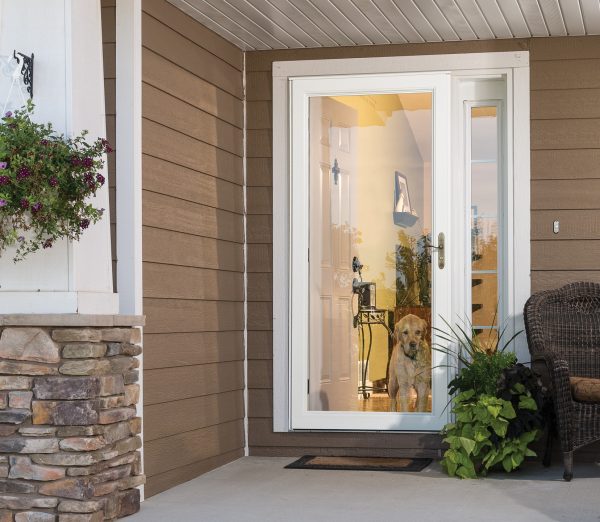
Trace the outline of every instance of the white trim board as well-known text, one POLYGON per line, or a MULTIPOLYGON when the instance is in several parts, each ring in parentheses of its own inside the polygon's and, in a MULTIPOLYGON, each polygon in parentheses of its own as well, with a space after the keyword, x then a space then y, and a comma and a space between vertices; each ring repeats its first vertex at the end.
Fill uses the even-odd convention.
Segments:
MULTIPOLYGON (((290 255, 290 208, 291 204, 290 181, 291 163, 289 137, 291 133, 289 102, 289 79, 302 77, 422 72, 451 72, 453 76, 463 76, 504 74, 508 68, 512 71, 512 108, 508 110, 515 129, 512 141, 514 178, 512 188, 514 203, 514 213, 512 223, 512 240, 513 258, 511 267, 514 272, 510 309, 515 313, 515 328, 522 329, 522 309, 530 293, 530 247, 529 243, 530 219, 529 186, 530 175, 529 144, 529 52, 517 52, 454 54, 396 57, 318 60, 273 62, 273 252, 278 252, 273 261, 273 428, 275 432, 290 432, 290 331, 289 327, 291 262, 290 255)), ((516 348, 520 360, 528 361, 526 342, 522 338, 516 348)))

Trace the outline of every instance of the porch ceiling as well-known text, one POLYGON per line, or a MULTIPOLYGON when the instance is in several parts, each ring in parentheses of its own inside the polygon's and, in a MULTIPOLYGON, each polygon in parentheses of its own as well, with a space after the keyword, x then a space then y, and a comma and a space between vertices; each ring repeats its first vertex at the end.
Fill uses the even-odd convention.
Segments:
POLYGON ((600 34, 600 0, 168 0, 173 4, 242 49, 251 50, 411 43, 468 40, 600 34))

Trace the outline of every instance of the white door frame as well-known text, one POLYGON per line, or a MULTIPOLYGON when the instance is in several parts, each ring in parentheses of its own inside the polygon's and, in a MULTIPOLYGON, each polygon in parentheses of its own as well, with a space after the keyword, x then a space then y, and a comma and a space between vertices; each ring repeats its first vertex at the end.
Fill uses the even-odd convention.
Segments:
MULTIPOLYGON (((518 330, 523 326, 522 309, 530 293, 530 282, 529 123, 529 52, 508 52, 504 53, 481 53, 335 60, 313 60, 289 62, 274 62, 273 67, 273 253, 274 286, 273 291, 273 429, 277 432, 291 431, 291 396, 292 362, 290 358, 292 314, 292 259, 291 242, 294 226, 301 222, 294 212, 290 175, 292 163, 290 140, 293 115, 290 111, 289 79, 302 77, 382 74, 450 71, 453 77, 464 75, 496 74, 500 71, 511 70, 512 80, 508 86, 507 106, 508 124, 515 130, 508 146, 512 151, 511 190, 509 196, 513 203, 509 233, 511 254, 508 271, 513 273, 508 291, 509 311, 518 330)), ((464 303, 464 285, 459 281, 452 284, 452 304, 464 303)), ((522 337, 515 347, 521 361, 528 361, 526 342, 522 337)), ((452 165, 455 172, 459 161, 453 156, 452 165)), ((455 262, 458 249, 456 245, 452 250, 455 262)), ((355 427, 349 425, 348 430, 356 431, 355 427)), ((453 230, 460 224, 454 223, 453 230)), ((334 429, 328 426, 320 429, 334 429)))
MULTIPOLYGON (((294 429, 309 429, 417 431, 439 429, 445 424, 447 373, 445 366, 445 355, 436 351, 432 352, 433 396, 432 413, 403 413, 382 412, 372 415, 351 411, 308 411, 307 383, 309 378, 308 346, 309 342, 309 266, 307 259, 309 244, 309 171, 309 98, 313 96, 337 96, 367 94, 388 94, 416 92, 432 92, 433 134, 433 154, 432 177, 434 185, 433 198, 432 242, 437 243, 437 234, 443 232, 446 236, 446 245, 452 245, 451 231, 445 226, 450 222, 450 151, 448 137, 450 133, 450 73, 428 73, 398 74, 343 75, 323 77, 302 77, 290 79, 291 118, 290 141, 294 145, 291 151, 291 198, 290 310, 291 422, 294 429)), ((432 285, 434 289, 432 300, 432 324, 441 328, 440 317, 450 317, 451 277, 452 268, 449 262, 443 270, 438 268, 436 252, 432 252, 432 285)), ((437 342, 436 333, 432 331, 432 341, 437 342)), ((445 251, 450 255, 451 248, 445 251)))

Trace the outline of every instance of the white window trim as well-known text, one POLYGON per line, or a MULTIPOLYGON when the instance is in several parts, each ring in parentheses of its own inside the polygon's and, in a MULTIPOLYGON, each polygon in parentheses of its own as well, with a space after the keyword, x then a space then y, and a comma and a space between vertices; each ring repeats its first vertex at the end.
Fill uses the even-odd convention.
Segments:
MULTIPOLYGON (((500 70, 512 69, 512 85, 508 95, 508 126, 513 120, 512 157, 512 178, 512 190, 513 210, 509 233, 512 263, 509 267, 509 311, 515 318, 515 329, 521 329, 523 324, 522 311, 530 292, 530 178, 529 112, 529 52, 517 52, 456 54, 395 57, 273 62, 273 428, 275 432, 290 432, 290 316, 290 204, 291 198, 290 185, 291 159, 289 143, 290 132, 289 81, 291 77, 376 74, 450 71, 454 74, 492 74, 500 70)), ((525 339, 522 335, 516 347, 519 360, 528 361, 528 353, 525 339)))

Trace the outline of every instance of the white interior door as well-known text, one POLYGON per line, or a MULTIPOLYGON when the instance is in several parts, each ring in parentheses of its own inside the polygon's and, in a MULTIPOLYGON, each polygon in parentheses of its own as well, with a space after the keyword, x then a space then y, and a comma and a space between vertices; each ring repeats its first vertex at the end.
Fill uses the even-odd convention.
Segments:
POLYGON ((309 403, 312 410, 349 410, 355 400, 357 385, 357 347, 352 322, 352 258, 354 254, 351 220, 352 213, 351 188, 356 176, 355 131, 357 120, 357 110, 330 98, 316 98, 310 108, 310 149, 316 157, 310 163, 311 177, 315 182, 310 185, 311 195, 310 229, 319 232, 311 234, 310 245, 312 260, 310 264, 310 313, 316 316, 311 322, 310 345, 315 347, 320 356, 310 357, 309 403))
MULTIPOLYGON (((373 394, 371 404, 359 398, 357 378, 359 369, 357 346, 360 327, 356 327, 357 297, 352 291, 352 258, 357 255, 363 264, 363 278, 377 287, 377 309, 398 319, 410 314, 427 320, 422 342, 429 347, 438 341, 432 327, 442 327, 441 317, 450 319, 451 232, 449 228, 451 188, 449 166, 450 74, 396 74, 322 78, 291 79, 291 229, 292 241, 291 264, 291 417, 293 429, 402 430, 437 430, 446 422, 447 378, 443 354, 431 350, 431 379, 427 411, 389 411, 385 394, 373 394), (437 243, 442 233, 445 237, 445 252, 426 246, 437 243)), ((386 329, 381 325, 371 325, 374 342, 369 367, 385 381, 388 355, 386 329)))

